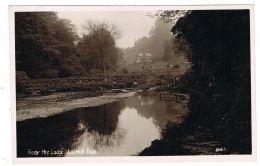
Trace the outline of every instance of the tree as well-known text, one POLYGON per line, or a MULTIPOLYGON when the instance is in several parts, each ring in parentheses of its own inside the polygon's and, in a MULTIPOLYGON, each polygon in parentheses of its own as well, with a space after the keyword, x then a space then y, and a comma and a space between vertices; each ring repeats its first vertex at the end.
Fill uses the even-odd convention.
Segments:
POLYGON ((188 12, 184 17, 180 18, 172 28, 172 32, 179 38, 185 39, 187 44, 192 48, 192 52, 190 55, 190 59, 193 66, 195 80, 192 81, 197 83, 198 87, 195 87, 207 96, 207 103, 211 102, 211 106, 203 113, 208 113, 214 119, 214 123, 218 124, 218 130, 222 129, 222 131, 226 146, 231 150, 238 151, 250 151, 251 147, 251 125, 247 125, 251 123, 251 91, 250 56, 250 19, 249 10, 219 10, 201 11, 197 10, 188 12), (236 138, 239 134, 240 139, 236 138))
POLYGON ((66 77, 74 75, 81 75, 85 72, 78 59, 77 54, 75 42, 78 38, 74 27, 69 20, 63 19, 58 19, 57 13, 53 12, 16 12, 15 15, 15 36, 16 58, 16 71, 24 71, 28 77, 33 78, 45 78, 66 77))
POLYGON ((21 12, 15 13, 15 24, 16 58, 16 70, 21 71, 25 71, 28 76, 32 78, 36 78, 40 75, 45 75, 44 71, 51 62, 51 56, 55 54, 60 54, 59 50, 55 48, 58 44, 53 36, 55 32, 52 27, 52 24, 56 18, 56 14, 52 12, 48 13, 34 12, 21 12))
POLYGON ((105 22, 101 22, 90 20, 83 25, 83 28, 85 31, 81 40, 78 46, 79 49, 83 55, 84 56, 89 58, 92 62, 95 67, 102 70, 105 75, 106 73, 107 68, 117 64, 117 49, 115 45, 115 43, 116 39, 120 38, 121 33, 117 26, 113 24, 110 24, 105 22))

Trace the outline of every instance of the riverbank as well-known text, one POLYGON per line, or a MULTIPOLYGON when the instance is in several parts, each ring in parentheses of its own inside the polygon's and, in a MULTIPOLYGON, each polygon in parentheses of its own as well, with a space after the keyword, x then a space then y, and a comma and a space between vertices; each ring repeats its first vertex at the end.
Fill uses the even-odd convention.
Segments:
POLYGON ((73 110, 73 109, 81 107, 88 107, 99 106, 104 104, 111 103, 117 101, 121 98, 129 97, 134 95, 136 92, 133 91, 129 92, 131 91, 124 93, 105 93, 99 96, 82 98, 76 97, 77 93, 58 93, 50 95, 44 96, 39 96, 22 98, 18 98, 16 101, 16 120, 18 121, 22 121, 28 119, 38 118, 51 116, 57 114, 67 111, 73 110))
POLYGON ((249 112, 250 105, 249 98, 244 93, 243 96, 248 100, 238 100, 229 94, 225 94, 225 96, 219 96, 217 90, 215 95, 209 95, 212 93, 208 87, 194 84, 194 82, 199 82, 195 80, 199 76, 195 77, 187 77, 186 80, 187 84, 183 88, 188 91, 190 96, 188 106, 188 114, 184 121, 179 124, 172 122, 168 122, 162 132, 160 139, 152 141, 150 146, 146 148, 137 155, 142 156, 151 156, 186 155, 216 155, 239 154, 252 154, 251 131, 251 122, 249 121, 250 117, 248 114, 239 114, 242 108, 249 112))

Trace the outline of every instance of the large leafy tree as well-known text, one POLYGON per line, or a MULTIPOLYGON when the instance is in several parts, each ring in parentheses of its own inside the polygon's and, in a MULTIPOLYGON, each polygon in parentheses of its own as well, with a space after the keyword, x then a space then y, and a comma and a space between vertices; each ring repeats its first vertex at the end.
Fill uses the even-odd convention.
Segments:
MULTIPOLYGON (((44 62, 44 64, 49 63, 50 59, 44 55, 55 50, 51 48, 47 49, 48 44, 55 42, 46 34, 52 34, 54 33, 52 29, 48 28, 47 23, 49 24, 51 23, 47 22, 46 16, 41 13, 33 13, 25 12, 23 13, 15 13, 15 37, 16 59, 16 71, 25 71, 29 77, 36 77, 38 70, 43 70, 44 66, 39 63, 44 62)), ((53 17, 55 15, 49 15, 49 17, 53 17)))
POLYGON ((72 75, 79 75, 84 73, 83 67, 79 65, 79 61, 76 55, 76 51, 75 42, 77 38, 73 25, 67 20, 58 18, 57 13, 53 12, 16 12, 15 15, 15 38, 16 60, 16 71, 24 71, 30 78, 55 77, 66 77, 72 75))
POLYGON ((82 59, 85 59, 85 62, 91 62, 82 65, 86 68, 94 68, 102 70, 105 75, 107 70, 107 69, 117 65, 118 55, 118 49, 116 48, 115 41, 121 36, 120 31, 115 25, 104 22, 89 20, 83 26, 83 30, 84 28, 85 32, 82 38, 79 42, 78 47, 82 56, 82 59))

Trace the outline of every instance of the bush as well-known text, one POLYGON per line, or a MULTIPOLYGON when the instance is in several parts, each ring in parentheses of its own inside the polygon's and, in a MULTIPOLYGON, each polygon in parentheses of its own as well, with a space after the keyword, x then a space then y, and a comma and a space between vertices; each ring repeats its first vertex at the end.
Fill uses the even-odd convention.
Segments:
POLYGON ((179 69, 180 68, 179 64, 177 64, 172 67, 175 69, 179 69))
POLYGON ((96 74, 101 75, 103 73, 102 70, 98 69, 91 69, 90 72, 90 74, 96 74))
POLYGON ((128 70, 125 68, 124 67, 122 71, 124 74, 128 74, 128 70))
POLYGON ((16 79, 18 80, 29 79, 24 71, 16 71, 16 79))

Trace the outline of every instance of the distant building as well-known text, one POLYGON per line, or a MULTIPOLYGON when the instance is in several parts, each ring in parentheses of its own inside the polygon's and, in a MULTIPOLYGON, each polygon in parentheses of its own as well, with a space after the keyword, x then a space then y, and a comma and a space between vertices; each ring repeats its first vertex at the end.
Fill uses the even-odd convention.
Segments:
POLYGON ((145 63, 145 64, 153 62, 152 61, 152 55, 149 53, 139 53, 137 56, 136 64, 137 63, 143 63, 141 64, 145 63))

